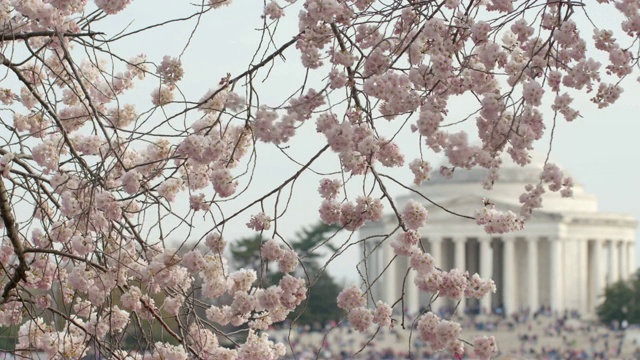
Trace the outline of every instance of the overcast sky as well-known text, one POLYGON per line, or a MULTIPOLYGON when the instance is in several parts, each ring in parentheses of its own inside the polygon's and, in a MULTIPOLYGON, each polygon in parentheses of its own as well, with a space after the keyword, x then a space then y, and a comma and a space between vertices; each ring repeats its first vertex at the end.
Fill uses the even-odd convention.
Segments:
MULTIPOLYGON (((633 77, 624 82, 625 93, 613 107, 599 110, 584 97, 573 102, 583 117, 569 124, 562 120, 558 121, 551 158, 569 171, 576 181, 584 185, 587 192, 598 195, 600 211, 631 214, 640 219, 640 171, 637 157, 640 152, 638 137, 640 133, 640 87, 633 77)), ((261 26, 262 3, 250 0, 235 0, 232 5, 207 14, 203 18, 189 48, 182 57, 186 78, 179 85, 188 98, 196 100, 228 73, 235 75, 245 70, 259 40, 260 33, 254 29, 261 26)), ((127 57, 141 52, 147 54, 149 60, 159 62, 164 55, 177 56, 182 51, 196 20, 172 25, 153 32, 128 38, 113 46, 115 51, 127 57)), ((122 29, 130 23, 130 29, 136 29, 160 20, 190 14, 183 1, 136 0, 124 11, 109 21, 113 29, 122 29)), ((302 226, 317 222, 317 208, 320 202, 316 193, 319 176, 309 175, 301 178, 296 184, 294 196, 290 203, 283 234, 290 235, 302 226)), ((302 82, 305 74, 298 62, 299 54, 293 49, 285 53, 286 63, 279 57, 261 96, 262 103, 280 104, 291 91, 302 82)), ((266 193, 299 168, 280 153, 267 146, 260 146, 259 161, 256 171, 259 177, 254 183, 255 188, 247 196, 266 193)), ((316 133, 312 124, 308 124, 292 144, 290 153, 296 160, 304 162, 322 146, 322 138, 316 133)), ((297 11, 288 11, 278 30, 277 45, 284 43, 297 31, 297 11)), ((355 277, 352 264, 358 253, 351 253, 329 269, 340 277, 355 277)), ((323 155, 314 169, 320 171, 336 171, 336 154, 323 155)), ((231 236, 252 235, 243 225, 248 219, 248 214, 236 222, 233 229, 224 230, 231 236)), ((602 11, 602 6, 594 4, 595 22, 611 29, 615 24, 606 24, 611 14, 602 11)), ((388 171, 410 184, 413 178, 408 169, 388 171)), ((150 89, 142 88, 136 92, 137 101, 148 104, 150 89)), ((476 109, 452 108, 450 122, 476 109)), ((548 135, 537 144, 540 151, 547 152, 549 139, 548 135)), ((409 154, 416 155, 416 141, 411 140, 412 147, 402 148, 409 154)), ((475 120, 461 126, 473 133, 475 120)), ((437 164, 441 158, 428 153, 426 158, 437 164)), ((391 191, 396 195, 404 193, 392 187, 391 191)), ((588 28, 585 38, 590 39, 592 30, 588 28)), ((389 127, 399 126, 398 122, 389 127)))

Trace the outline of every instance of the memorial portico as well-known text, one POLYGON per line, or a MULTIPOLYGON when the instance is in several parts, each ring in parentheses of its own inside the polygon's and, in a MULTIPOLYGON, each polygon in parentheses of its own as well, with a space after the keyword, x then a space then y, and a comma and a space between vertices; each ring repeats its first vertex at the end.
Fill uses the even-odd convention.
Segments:
MULTIPOLYGON (((578 310, 584 313, 593 311, 605 286, 619 279, 626 279, 633 271, 628 261, 634 248, 635 238, 615 240, 579 238, 573 239, 550 236, 530 237, 507 236, 503 237, 478 236, 454 237, 432 235, 423 239, 423 245, 434 257, 439 268, 448 270, 454 267, 494 279, 499 291, 479 301, 467 300, 485 311, 498 309, 510 313, 523 308, 538 309, 541 305, 548 306, 554 311, 578 310), (618 258, 627 260, 618 262, 618 258)), ((399 299, 402 286, 398 284, 407 272, 408 264, 398 257, 387 267, 384 277, 384 291, 380 299, 392 303, 399 299)), ((409 270, 405 290, 407 295, 406 306, 409 311, 418 311, 419 307, 427 301, 426 294, 420 294, 416 286, 407 286, 413 283, 415 272, 409 270)), ((382 245, 383 259, 382 264, 387 264, 394 256, 392 247, 382 245)), ((468 305, 464 299, 458 306, 462 308, 468 305)))
MULTIPOLYGON (((445 271, 456 268, 494 279, 498 292, 482 299, 465 299, 458 304, 458 310, 465 308, 475 311, 500 311, 512 313, 521 309, 537 310, 541 306, 550 307, 552 311, 577 310, 584 314, 593 314, 606 286, 618 280, 629 278, 635 272, 636 220, 628 215, 602 213, 598 211, 596 197, 585 193, 580 185, 574 186, 574 199, 564 199, 554 192, 543 198, 543 208, 537 210, 521 231, 499 235, 489 235, 473 221, 452 214, 472 215, 474 210, 482 208, 482 198, 489 198, 499 210, 518 212, 517 200, 525 185, 538 179, 531 170, 507 167, 501 177, 502 185, 497 184, 492 192, 481 192, 481 173, 465 172, 450 180, 434 177, 431 182, 417 189, 434 203, 423 201, 430 214, 428 224, 420 230, 423 248, 433 256, 437 267, 445 271)), ((414 313, 428 305, 432 295, 421 292, 414 286, 415 271, 410 269, 406 257, 399 256, 390 264, 395 255, 389 244, 393 237, 382 236, 363 242, 365 253, 371 253, 368 259, 368 278, 373 279, 383 273, 382 280, 371 284, 374 300, 383 300, 392 304, 402 297, 403 287, 405 292, 404 305, 409 313, 414 313)), ((396 226, 395 217, 389 216, 383 221, 365 226, 366 234, 389 234, 396 226)), ((446 299, 439 299, 432 305, 436 308, 457 305, 446 299)), ((396 206, 401 209, 410 196, 396 199, 396 206)))

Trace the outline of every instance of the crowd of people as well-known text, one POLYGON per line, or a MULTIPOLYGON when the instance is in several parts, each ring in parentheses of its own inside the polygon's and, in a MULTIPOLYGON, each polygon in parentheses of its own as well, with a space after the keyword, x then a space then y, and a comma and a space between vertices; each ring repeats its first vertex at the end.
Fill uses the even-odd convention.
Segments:
MULTIPOLYGON (((633 337, 634 330, 616 326, 604 326, 581 318, 580 314, 574 311, 561 314, 552 314, 548 308, 542 308, 532 312, 527 308, 508 316, 495 314, 466 316, 458 319, 463 325, 463 339, 470 340, 477 335, 492 335, 496 337, 500 350, 497 359, 599 360, 610 359, 640 360, 640 331, 637 339, 633 337)), ((446 352, 432 353, 428 345, 419 339, 417 331, 411 331, 412 317, 406 316, 404 330, 398 322, 393 329, 382 329, 376 332, 361 334, 351 329, 345 324, 330 323, 325 326, 284 328, 275 332, 277 339, 289 345, 289 357, 299 359, 452 359, 452 355, 446 352)), ((471 358, 472 349, 468 348, 466 354, 459 359, 471 358)))
MULTIPOLYGON (((478 335, 492 335, 496 337, 500 352, 495 358, 501 360, 606 360, 640 360, 640 328, 628 327, 628 324, 605 326, 583 319, 577 311, 554 314, 547 308, 541 308, 533 312, 528 309, 523 309, 508 316, 501 314, 476 314, 468 312, 464 317, 454 318, 463 325, 463 340, 471 340, 478 335)), ((395 327, 375 330, 362 334, 350 328, 346 322, 332 321, 326 324, 298 326, 287 324, 268 332, 275 340, 285 343, 288 348, 287 359, 309 360, 314 359, 333 359, 338 360, 355 359, 374 360, 397 359, 440 359, 455 359, 448 351, 432 352, 428 344, 421 340, 415 327, 416 318, 405 313, 403 322, 401 314, 396 314, 395 327)), ((456 359, 471 359, 472 348, 468 347, 466 353, 456 359)), ((13 354, 0 352, 0 359, 14 359, 13 354)), ((442 309, 439 316, 449 318, 451 309, 442 309)), ((33 353, 32 358, 45 358, 44 354, 33 353)))

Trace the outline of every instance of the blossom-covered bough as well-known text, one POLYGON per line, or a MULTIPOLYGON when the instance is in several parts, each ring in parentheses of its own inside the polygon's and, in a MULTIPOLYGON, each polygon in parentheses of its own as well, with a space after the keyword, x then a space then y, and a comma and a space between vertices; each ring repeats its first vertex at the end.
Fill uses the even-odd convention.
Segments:
MULTIPOLYGON (((428 230, 428 213, 421 203, 412 201, 398 209, 388 187, 428 181, 433 153, 443 153, 450 165, 440 168, 442 174, 475 167, 488 168, 487 189, 499 180, 501 158, 525 165, 537 141, 559 121, 575 121, 581 113, 571 105, 575 97, 589 97, 599 109, 611 105, 622 95, 622 81, 638 66, 640 18, 638 0, 558 1, 464 0, 423 1, 327 0, 274 0, 259 6, 264 10, 252 26, 260 27, 261 39, 244 72, 218 74, 209 91, 190 99, 180 86, 191 70, 178 53, 147 59, 143 40, 135 53, 113 51, 118 43, 182 21, 191 25, 195 37, 200 24, 235 5, 229 0, 207 0, 198 5, 183 3, 193 14, 179 19, 158 19, 156 24, 138 29, 109 27, 110 18, 126 12, 131 0, 9 0, 0 2, 2 80, 0 84, 0 177, 1 272, 0 325, 19 327, 16 352, 29 358, 30 351, 43 351, 52 359, 76 359, 92 352, 111 358, 192 359, 276 359, 292 344, 273 342, 267 329, 287 319, 312 293, 314 278, 308 275, 281 230, 299 226, 285 217, 291 197, 313 195, 293 191, 302 176, 317 176, 319 213, 306 214, 353 233, 331 260, 359 241, 357 230, 368 222, 381 220, 385 211, 397 218, 397 229, 381 236, 398 256, 408 257, 418 289, 447 298, 480 297, 496 289, 492 281, 457 269, 443 272, 420 246, 420 229, 428 230), (259 269, 234 269, 227 261, 228 227, 246 226, 270 239, 261 245, 259 269), (285 179, 270 191, 253 191, 271 173, 261 173, 257 164, 270 161, 259 154, 269 147, 287 155, 293 164, 285 179), (294 57, 302 63, 297 90, 277 92, 268 74, 294 57), (321 157, 335 164, 328 175, 314 168, 321 157), (475 121, 477 132, 465 133, 450 124, 475 121), (468 113, 462 120, 450 114, 452 107, 462 101, 468 113), (284 273, 278 284, 265 284, 267 270, 284 273), (617 11, 617 20, 595 16, 606 7, 617 11), (138 349, 124 342, 125 333, 137 339, 138 349)), ((571 196, 572 180, 548 159, 538 182, 523 189, 521 214, 499 210, 487 200, 472 217, 464 215, 492 234, 520 230, 547 190, 571 196)), ((377 280, 363 277, 360 285, 346 288, 336 300, 347 321, 357 332, 400 323, 402 299, 391 305, 374 298, 369 288, 377 280)), ((459 324, 426 311, 416 320, 414 333, 434 350, 447 350, 459 356, 466 350, 486 360, 498 351, 493 337, 466 339, 459 324)), ((190 47, 191 36, 184 48, 205 53, 211 49, 190 47)), ((368 264, 367 253, 358 267, 368 264)), ((153 17, 153 10, 138 16, 153 17)))

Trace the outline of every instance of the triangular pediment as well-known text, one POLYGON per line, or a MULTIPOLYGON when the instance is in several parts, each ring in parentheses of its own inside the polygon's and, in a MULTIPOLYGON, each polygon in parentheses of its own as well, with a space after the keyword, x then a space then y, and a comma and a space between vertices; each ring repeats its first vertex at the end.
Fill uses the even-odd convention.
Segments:
MULTIPOLYGON (((483 205, 483 199, 476 196, 464 195, 458 197, 450 198, 444 201, 433 204, 424 199, 419 199, 429 212, 429 217, 430 221, 450 221, 455 220, 457 214, 474 217, 475 211, 482 209, 483 205)), ((497 199, 488 199, 494 204, 496 209, 502 211, 513 211, 516 215, 520 213, 521 208, 519 204, 511 203, 497 199)), ((562 214, 544 211, 544 209, 535 209, 531 221, 542 220, 548 221, 554 219, 559 220, 562 214)))

